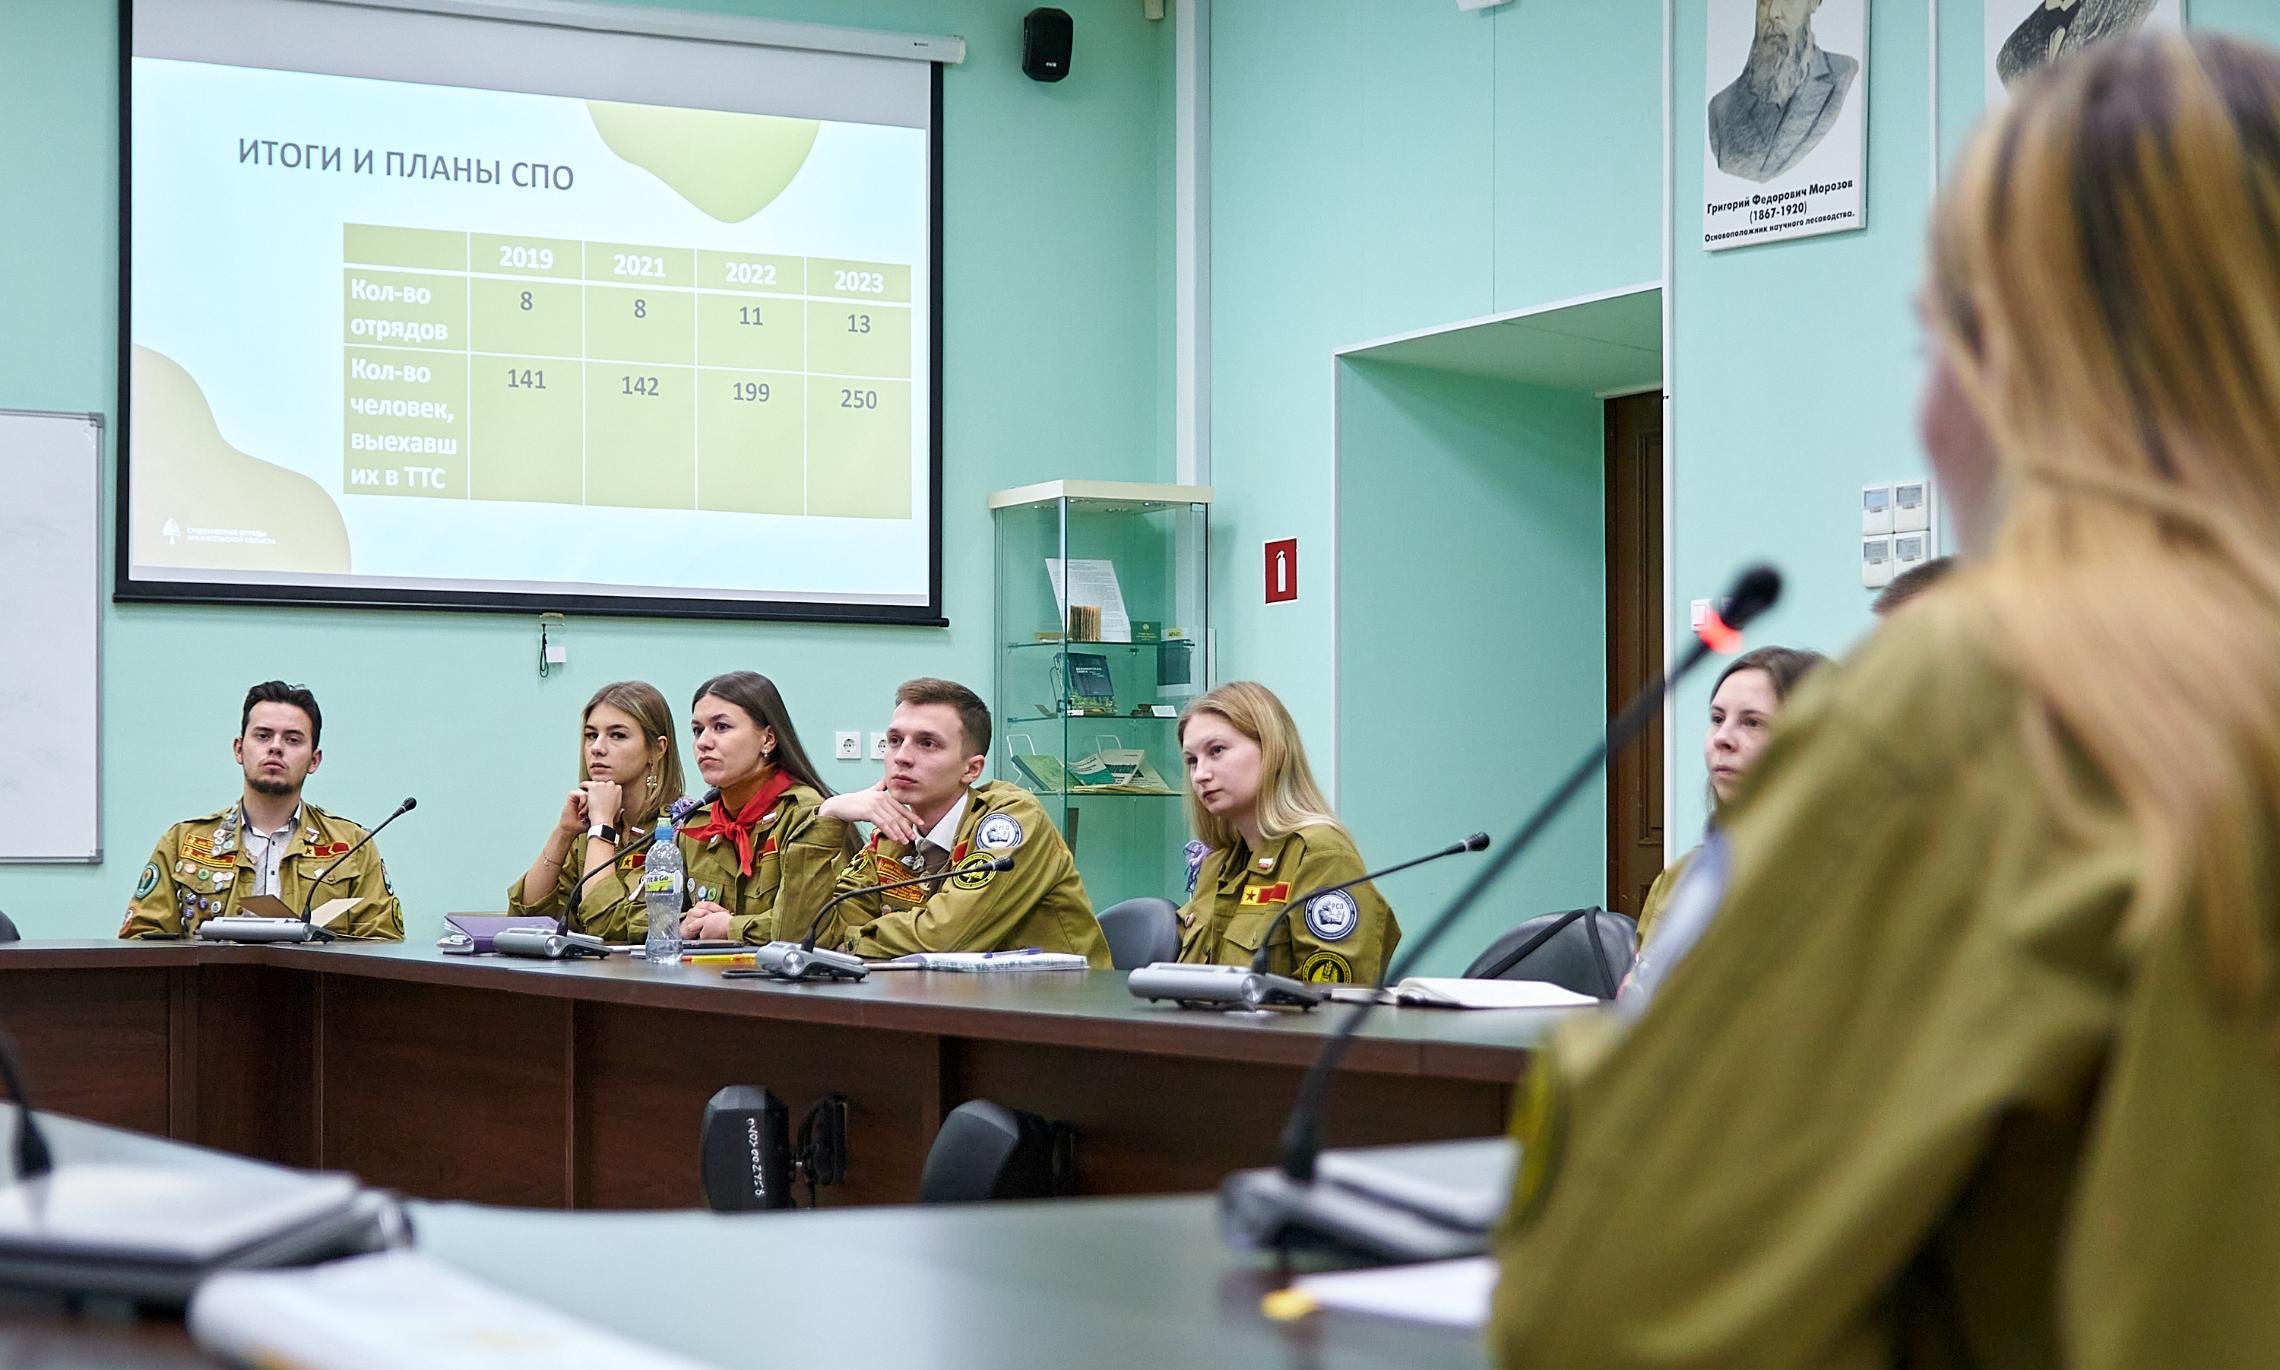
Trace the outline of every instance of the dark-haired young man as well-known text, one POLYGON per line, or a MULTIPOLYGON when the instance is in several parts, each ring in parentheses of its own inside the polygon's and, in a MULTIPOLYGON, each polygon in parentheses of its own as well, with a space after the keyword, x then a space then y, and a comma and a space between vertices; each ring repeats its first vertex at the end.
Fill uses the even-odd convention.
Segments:
POLYGON ((366 845, 327 874, 310 899, 310 885, 364 836, 363 828, 302 801, 303 782, 321 764, 321 712, 310 690, 271 680, 252 687, 246 695, 233 751, 244 775, 241 799, 231 807, 173 825, 162 837, 140 877, 119 936, 123 938, 168 938, 189 936, 206 919, 237 913, 244 897, 273 894, 295 911, 339 897, 356 901, 328 927, 338 936, 401 941, 401 912, 375 845, 366 845))
POLYGON ((1013 868, 1000 872, 970 870, 935 885, 859 896, 840 904, 818 942, 868 957, 890 957, 917 952, 984 951, 1029 948, 1084 955, 1095 969, 1111 966, 1106 943, 1066 843, 1029 790, 1006 781, 977 782, 986 763, 992 728, 987 707, 970 689, 951 681, 921 677, 900 687, 889 728, 886 776, 878 786, 825 800, 819 811, 825 817, 871 824, 870 843, 841 871, 836 888, 842 892, 953 867, 977 867, 1003 855, 1015 858, 1013 868))

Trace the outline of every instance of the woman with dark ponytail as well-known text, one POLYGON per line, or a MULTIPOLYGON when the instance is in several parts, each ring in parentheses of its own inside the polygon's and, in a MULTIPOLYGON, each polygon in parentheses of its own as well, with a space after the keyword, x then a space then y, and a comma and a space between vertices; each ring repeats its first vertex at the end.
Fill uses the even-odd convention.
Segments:
POLYGON ((726 939, 756 943, 799 936, 831 891, 840 866, 853 849, 851 827, 816 812, 831 791, 818 776, 801 743, 777 687, 764 675, 742 670, 714 677, 698 688, 691 707, 692 758, 703 781, 718 796, 683 815, 676 836, 686 863, 691 906, 683 918, 682 935, 695 939, 726 939))

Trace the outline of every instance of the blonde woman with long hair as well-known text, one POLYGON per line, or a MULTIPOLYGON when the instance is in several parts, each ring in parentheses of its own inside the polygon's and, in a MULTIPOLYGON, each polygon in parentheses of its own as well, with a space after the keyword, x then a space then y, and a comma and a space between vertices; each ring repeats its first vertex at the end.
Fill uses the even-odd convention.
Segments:
POLYGON ((1568 1033, 1533 1064, 1518 1114, 1522 1172, 1504 1236, 1492 1342, 1509 1365, 2193 1367, 2280 1365, 2271 1290, 2280 1255, 2280 559, 2280 53, 2206 33, 2117 40, 2053 64, 1980 132, 1936 210, 1923 315, 1933 348, 1920 425, 1964 545, 1965 569, 1881 626, 1837 677, 1800 696, 1673 898, 1656 943, 1672 957, 1651 1000, 1568 1033))
POLYGON ((1270 947, 1269 970, 1320 982, 1377 983, 1399 942, 1400 925, 1372 885, 1321 895, 1294 911, 1288 907, 1294 896, 1365 873, 1351 836, 1332 813, 1311 773, 1296 727, 1283 703, 1263 685, 1241 680, 1217 687, 1192 702, 1182 715, 1178 731, 1189 783, 1186 804, 1192 828, 1206 849, 1191 898, 1182 912, 1182 962, 1249 964, 1263 941, 1270 947))
POLYGON ((536 860, 508 891, 510 913, 558 916, 570 891, 585 879, 570 930, 595 935, 610 943, 632 941, 647 925, 637 896, 647 840, 661 812, 682 797, 684 783, 671 711, 662 694, 644 681, 619 681, 601 687, 582 710, 578 783, 570 790, 536 860))

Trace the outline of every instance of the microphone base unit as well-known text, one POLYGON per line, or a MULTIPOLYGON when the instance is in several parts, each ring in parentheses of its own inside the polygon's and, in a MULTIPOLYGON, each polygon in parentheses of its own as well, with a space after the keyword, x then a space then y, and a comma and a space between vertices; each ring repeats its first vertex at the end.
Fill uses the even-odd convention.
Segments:
POLYGON ((324 942, 334 940, 333 934, 300 919, 243 915, 235 915, 210 919, 198 926, 196 936, 201 940, 255 944, 324 942))
POLYGON ((797 942, 777 941, 760 946, 755 953, 755 964, 752 971, 729 970, 723 974, 745 978, 761 977, 793 982, 816 981, 857 982, 867 978, 870 970, 862 958, 840 951, 806 947, 797 942))
POLYGON ((534 928, 513 928, 500 931, 493 938, 493 950, 502 955, 524 958, 556 960, 606 957, 611 954, 609 947, 598 937, 585 934, 534 928))
POLYGON ((1487 1253, 1490 1225, 1448 1221, 1404 1203, 1400 1196, 1345 1183, 1318 1172, 1315 1183, 1296 1182, 1278 1168, 1236 1172, 1223 1183, 1218 1206, 1222 1237, 1236 1249, 1266 1251, 1327 1250, 1385 1263, 1409 1263, 1464 1258, 1487 1253))
POLYGON ((1288 977, 1253 970, 1245 966, 1157 962, 1132 971, 1127 984, 1132 996, 1151 1001, 1170 999, 1183 1008, 1248 1009, 1283 1007, 1310 1009, 1328 998, 1327 992, 1307 982, 1288 977))

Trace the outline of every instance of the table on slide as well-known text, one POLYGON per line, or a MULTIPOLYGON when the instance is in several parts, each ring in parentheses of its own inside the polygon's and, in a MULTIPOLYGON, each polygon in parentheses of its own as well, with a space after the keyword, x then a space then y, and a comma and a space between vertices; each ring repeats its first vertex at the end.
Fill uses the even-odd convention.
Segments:
POLYGON ((906 520, 912 511, 913 271, 902 264, 353 224, 343 230, 343 488, 360 495, 906 520))

